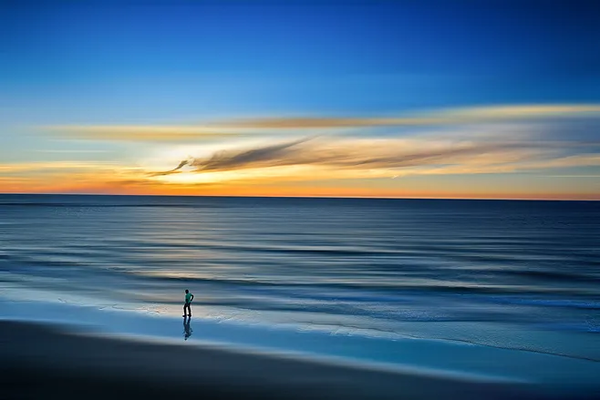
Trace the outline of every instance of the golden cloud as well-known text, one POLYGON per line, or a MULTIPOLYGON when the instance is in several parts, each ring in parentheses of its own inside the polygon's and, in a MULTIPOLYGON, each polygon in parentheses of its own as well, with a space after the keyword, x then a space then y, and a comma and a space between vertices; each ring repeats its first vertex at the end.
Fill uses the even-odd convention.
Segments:
POLYGON ((419 113, 415 116, 409 116, 385 118, 343 118, 305 117, 241 119, 236 121, 224 121, 219 125, 228 127, 250 129, 309 129, 342 128, 376 127, 383 126, 408 126, 431 125, 460 124, 509 120, 534 119, 539 118, 596 115, 600 114, 600 105, 593 104, 589 105, 524 105, 459 108, 419 113))
POLYGON ((97 125, 93 126, 89 125, 75 126, 65 125, 63 126, 56 126, 46 127, 46 129, 53 132, 58 135, 67 139, 88 140, 121 141, 162 142, 188 142, 200 140, 212 140, 222 138, 230 138, 243 135, 239 132, 227 132, 214 127, 212 128, 201 126, 183 126, 177 125, 171 126, 147 125, 97 125))
POLYGON ((120 169, 121 167, 117 164, 109 162, 92 162, 70 161, 50 161, 48 162, 32 162, 12 163, 0 164, 0 174, 36 173, 41 173, 49 171, 72 170, 92 170, 96 171, 103 170, 111 170, 120 169))
POLYGON ((400 126, 425 126, 482 123, 509 120, 538 119, 553 117, 562 117, 600 116, 600 104, 566 105, 519 105, 461 108, 429 111, 396 117, 377 117, 373 118, 355 117, 277 117, 234 119, 199 125, 67 125, 46 127, 46 129, 66 138, 82 140, 171 142, 186 142, 232 138, 238 136, 263 134, 267 131, 306 130, 317 130, 340 128, 354 128, 400 126))

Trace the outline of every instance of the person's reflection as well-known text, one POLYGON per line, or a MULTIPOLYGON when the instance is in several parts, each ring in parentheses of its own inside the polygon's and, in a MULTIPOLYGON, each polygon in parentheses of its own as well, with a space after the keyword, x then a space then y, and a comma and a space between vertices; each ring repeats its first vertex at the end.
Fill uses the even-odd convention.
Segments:
POLYGON ((184 340, 187 340, 192 334, 193 330, 192 330, 190 325, 191 319, 191 317, 187 317, 189 318, 184 318, 183 322, 184 332, 184 340))

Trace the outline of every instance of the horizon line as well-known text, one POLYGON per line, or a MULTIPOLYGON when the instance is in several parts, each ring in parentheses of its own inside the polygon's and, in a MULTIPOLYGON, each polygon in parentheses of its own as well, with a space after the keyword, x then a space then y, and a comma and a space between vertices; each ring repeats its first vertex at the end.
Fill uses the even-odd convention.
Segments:
POLYGON ((599 202, 600 198, 596 199, 558 198, 519 198, 497 197, 413 197, 357 196, 300 196, 302 195, 290 196, 283 195, 277 196, 253 195, 228 195, 176 194, 131 194, 109 193, 43 193, 39 192, 32 193, 0 192, 0 196, 9 195, 35 195, 72 196, 109 196, 132 197, 192 197, 215 198, 245 198, 282 199, 286 198, 291 199, 361 199, 384 200, 471 200, 494 201, 546 201, 550 202, 554 201, 575 202, 599 202))

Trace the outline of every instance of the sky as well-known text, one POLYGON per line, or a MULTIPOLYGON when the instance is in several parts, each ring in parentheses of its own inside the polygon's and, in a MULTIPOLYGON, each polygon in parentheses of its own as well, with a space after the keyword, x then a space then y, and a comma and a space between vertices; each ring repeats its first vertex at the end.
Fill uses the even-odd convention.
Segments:
POLYGON ((597 1, 508 0, 336 1, 332 0, 230 1, 5 1, 0 2, 0 193, 68 193, 181 195, 567 199, 600 200, 600 23, 600 5, 597 1))

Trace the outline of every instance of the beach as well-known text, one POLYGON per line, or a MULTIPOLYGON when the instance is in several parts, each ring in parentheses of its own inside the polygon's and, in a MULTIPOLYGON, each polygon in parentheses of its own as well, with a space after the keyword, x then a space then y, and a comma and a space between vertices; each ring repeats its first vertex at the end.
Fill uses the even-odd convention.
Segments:
POLYGON ((142 398, 162 398, 176 396, 199 398, 268 398, 313 399, 325 398, 364 399, 370 398, 393 399, 485 398, 490 399, 517 398, 562 398, 531 385, 476 381, 425 374, 386 371, 355 366, 304 360, 295 358, 229 350, 225 348, 190 346, 105 337, 84 331, 75 332, 60 326, 5 321, 0 324, 2 397, 30 399, 39 398, 130 398, 134 396, 142 398))
POLYGON ((0 301, 0 399, 73 398, 159 398, 182 396, 195 398, 378 399, 594 399, 600 391, 596 378, 600 372, 600 364, 594 361, 525 351, 434 340, 414 339, 394 340, 361 338, 356 336, 293 331, 289 329, 209 321, 202 318, 180 319, 129 311, 101 310, 91 307, 39 302, 0 301))

